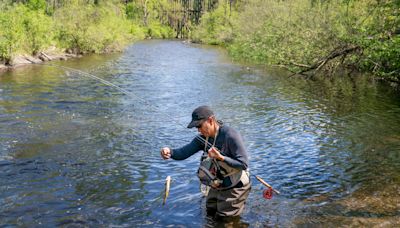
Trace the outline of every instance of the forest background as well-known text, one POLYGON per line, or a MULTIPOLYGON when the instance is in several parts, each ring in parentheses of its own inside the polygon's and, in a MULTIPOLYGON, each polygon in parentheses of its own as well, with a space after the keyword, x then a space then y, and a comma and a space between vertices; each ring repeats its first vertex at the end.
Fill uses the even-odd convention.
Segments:
POLYGON ((340 72, 363 72, 388 81, 400 82, 400 0, 221 0, 0 0, 0 64, 11 65, 15 57, 21 55, 36 55, 51 50, 76 54, 103 53, 121 51, 130 43, 146 38, 169 39, 173 38, 186 39, 196 42, 224 46, 234 59, 247 61, 251 63, 283 67, 297 75, 312 75, 319 74, 332 76, 340 72))

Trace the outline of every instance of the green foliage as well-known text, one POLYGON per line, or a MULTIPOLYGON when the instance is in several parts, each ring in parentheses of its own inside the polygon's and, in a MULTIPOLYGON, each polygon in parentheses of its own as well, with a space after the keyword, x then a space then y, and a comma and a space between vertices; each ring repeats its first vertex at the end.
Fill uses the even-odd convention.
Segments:
POLYGON ((46 0, 28 0, 26 4, 26 5, 29 9, 39 11, 39 10, 44 11, 46 8, 46 0))
POLYGON ((8 62, 10 59, 13 53, 18 51, 21 45, 24 36, 23 31, 22 21, 20 15, 24 11, 23 7, 19 6, 9 11, 4 11, 0 12, 0 23, 2 27, 0 31, 0 58, 8 62))
POLYGON ((191 38, 196 42, 199 42, 216 45, 223 45, 231 41, 233 35, 232 20, 236 15, 236 11, 229 12, 228 6, 225 4, 220 4, 215 11, 207 12, 201 17, 201 22, 194 30, 193 34, 191 38))
POLYGON ((156 22, 151 22, 148 26, 147 32, 147 36, 153 38, 159 39, 162 38, 162 39, 171 38, 174 36, 174 32, 172 28, 161 24, 162 23, 156 22))
POLYGON ((43 12, 37 11, 30 11, 32 10, 26 12, 24 16, 23 25, 25 33, 25 48, 26 52, 31 52, 29 53, 35 54, 50 44, 53 37, 52 27, 53 29, 51 18, 47 16, 43 12))
POLYGON ((370 71, 382 76, 388 77, 399 80, 400 70, 400 37, 398 34, 397 36, 390 38, 380 40, 378 39, 365 40, 363 43, 365 47, 364 54, 363 58, 361 59, 360 66, 362 69, 370 71))
POLYGON ((46 0, 28 0, 23 4, 12 4, 12 2, 2 2, 0 13, 0 61, 9 62, 12 57, 19 54, 35 54, 51 46, 55 46, 61 49, 66 49, 76 53, 105 52, 120 50, 135 39, 143 39, 147 31, 135 22, 127 19, 125 13, 124 7, 115 1, 93 1, 93 3, 85 3, 89 1, 77 0, 71 0, 63 6, 55 8, 54 14, 50 16, 46 14, 46 0))
POLYGON ((164 22, 167 21, 165 17, 165 12, 171 9, 171 4, 166 0, 135 0, 126 5, 125 10, 127 17, 131 20, 143 27, 147 37, 156 38, 172 38, 174 34, 173 29, 164 22))
POLYGON ((145 38, 147 33, 148 32, 146 28, 143 27, 136 23, 130 23, 129 28, 129 33, 133 36, 134 40, 141 40, 145 38))
POLYGON ((131 29, 130 23, 126 19, 121 9, 114 5, 104 5, 96 6, 91 4, 87 5, 72 4, 57 11, 54 16, 56 21, 56 28, 57 34, 56 36, 60 46, 68 49, 76 53, 87 53, 91 52, 98 53, 113 50, 120 50, 130 41, 135 37, 130 33, 131 29))
POLYGON ((337 21, 337 15, 334 14, 340 9, 333 7, 328 7, 322 4, 317 4, 312 7, 308 0, 304 0, 280 2, 270 0, 264 1, 259 0, 254 2, 254 5, 248 5, 235 23, 235 34, 236 39, 232 43, 229 49, 232 55, 238 58, 242 58, 259 63, 272 64, 284 64, 295 63, 310 64, 315 61, 320 57, 329 53, 339 41, 335 35, 335 27, 331 24, 336 23, 341 26, 337 21))
POLYGON ((125 12, 128 19, 135 21, 141 21, 141 19, 143 15, 143 11, 139 5, 134 3, 135 2, 131 2, 127 4, 125 8, 125 12))
POLYGON ((359 59, 361 69, 373 72, 381 76, 388 77, 395 80, 400 80, 400 1, 381 1, 374 4, 370 5, 371 10, 369 10, 368 15, 364 22, 360 32, 359 38, 353 42, 363 47, 364 52, 362 58, 359 59))
POLYGON ((9 61, 13 55, 23 53, 35 54, 51 45, 78 53, 103 52, 121 50, 125 45, 133 40, 147 37, 158 38, 171 38, 175 35, 184 36, 188 33, 194 41, 226 46, 233 57, 263 64, 273 64, 289 66, 293 70, 298 70, 305 65, 311 66, 326 56, 341 48, 357 46, 360 51, 347 54, 331 60, 324 67, 332 69, 339 66, 353 66, 361 70, 400 80, 400 0, 365 0, 361 1, 291 0, 280 1, 272 0, 251 0, 219 1, 209 0, 204 5, 212 4, 211 11, 205 12, 200 20, 200 24, 193 28, 194 18, 186 18, 191 7, 199 7, 199 5, 190 5, 188 1, 177 2, 168 0, 131 0, 127 2, 118 0, 58 0, 54 1, 42 0, 26 0, 22 1, 4 0, 0 2, 0 60, 9 61), (182 28, 182 20, 186 20, 182 31, 174 31, 172 27, 177 30, 182 28))
POLYGON ((232 23, 224 23, 224 15, 217 11, 207 14, 202 18, 202 22, 194 33, 194 38, 204 42, 218 44, 227 44, 230 53, 235 58, 263 64, 273 64, 290 66, 292 70, 298 70, 301 65, 312 65, 331 53, 342 48, 354 46, 360 47, 361 52, 348 53, 330 61, 324 67, 333 69, 339 66, 354 66, 361 70, 372 72, 379 75, 395 77, 399 77, 400 51, 399 41, 400 25, 400 1, 385 0, 381 1, 370 0, 358 1, 320 1, 298 0, 279 1, 271 0, 254 0, 249 2, 238 13, 238 17, 233 17, 232 23), (232 33, 227 36, 227 31, 233 31, 232 33))
POLYGON ((18 5, 8 10, 0 12, 0 23, 3 27, 0 31, 0 58, 7 62, 14 54, 21 53, 25 53, 34 54, 43 48, 49 45, 52 35, 51 31, 52 27, 51 19, 42 12, 31 10, 24 5, 18 5))

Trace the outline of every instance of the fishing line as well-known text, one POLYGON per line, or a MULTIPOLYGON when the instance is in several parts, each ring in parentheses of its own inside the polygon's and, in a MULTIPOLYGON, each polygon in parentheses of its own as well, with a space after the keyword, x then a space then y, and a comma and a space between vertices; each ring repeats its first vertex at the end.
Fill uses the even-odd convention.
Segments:
MULTIPOLYGON (((155 104, 152 104, 142 98, 131 92, 109 81, 99 77, 93 74, 77 69, 60 65, 48 63, 37 63, 35 64, 53 67, 61 69, 68 71, 71 71, 76 73, 90 78, 100 82, 105 85, 107 85, 113 88, 114 88, 120 92, 133 98, 135 98, 139 99, 142 103, 151 108, 154 110, 160 109, 162 108, 155 104)), ((168 120, 173 120, 174 122, 179 124, 180 126, 184 126, 184 125, 171 118, 171 119, 168 120)), ((178 118, 184 117, 182 116, 178 116, 178 118)))
MULTIPOLYGON (((143 102, 145 104, 151 106, 147 101, 128 91, 118 86, 107 80, 101 78, 93 74, 77 69, 69 67, 54 64, 46 63, 37 63, 37 64, 59 68, 65 70, 71 71, 93 79, 98 81, 104 84, 112 87, 116 89, 124 94, 132 97, 137 98, 143 102)), ((155 106, 158 108, 160 107, 155 106)))
MULTIPOLYGON (((143 102, 146 105, 152 108, 160 109, 160 107, 154 104, 151 104, 142 98, 122 88, 107 80, 101 78, 93 74, 84 71, 69 67, 54 64, 46 63, 35 63, 40 65, 49 66, 65 70, 71 71, 90 78, 98 81, 105 85, 109 86, 119 91, 124 94, 133 97, 131 98, 136 98, 143 102)), ((274 192, 278 194, 280 194, 280 192, 276 190, 262 179, 258 176, 252 175, 250 176, 253 176, 269 189, 265 190, 263 194, 264 198, 268 199, 272 198, 272 192, 274 192)), ((202 137, 202 136, 198 134, 195 138, 198 140, 211 148, 213 145, 202 137)), ((183 127, 186 128, 186 126, 176 120, 172 118, 168 119, 174 122, 178 125, 183 127)))
MULTIPOLYGON (((130 97, 139 99, 141 102, 150 107, 153 109, 160 109, 160 107, 154 104, 151 104, 147 102, 147 101, 131 92, 126 90, 115 84, 109 81, 99 77, 93 74, 77 69, 60 65, 48 63, 35 63, 40 65, 49 66, 65 70, 71 71, 76 73, 90 78, 100 82, 113 88, 114 88, 124 94, 130 96, 130 97)), ((213 145, 212 144, 205 140, 199 135, 195 136, 199 141, 204 143, 211 147, 213 145)), ((168 119, 171 120, 180 126, 186 128, 186 126, 176 120, 172 118, 168 119)))
MULTIPOLYGON (((141 101, 146 105, 152 107, 153 109, 155 108, 160 109, 160 107, 154 104, 151 104, 147 102, 147 101, 131 92, 130 92, 111 82, 107 80, 101 78, 93 74, 77 69, 60 65, 48 63, 35 63, 41 65, 49 66, 62 69, 64 70, 68 70, 88 77, 98 81, 104 84, 114 88, 126 95, 130 96, 133 98, 137 98, 141 101)), ((206 140, 200 135, 196 135, 196 139, 210 147, 212 147, 212 144, 206 140)), ((172 118, 168 120, 171 120, 180 126, 186 128, 186 126, 176 120, 172 118)))

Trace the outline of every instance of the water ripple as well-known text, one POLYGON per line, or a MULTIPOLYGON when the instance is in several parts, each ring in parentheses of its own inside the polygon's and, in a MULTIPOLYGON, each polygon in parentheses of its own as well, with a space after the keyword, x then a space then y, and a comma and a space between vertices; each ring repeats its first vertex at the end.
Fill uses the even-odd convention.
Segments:
POLYGON ((250 155, 250 169, 252 174, 258 175, 283 193, 269 201, 261 200, 263 186, 252 178, 253 186, 242 221, 255 227, 272 226, 296 226, 338 215, 334 213, 339 208, 348 211, 343 216, 363 215, 380 216, 376 213, 359 211, 364 199, 368 200, 369 185, 381 186, 379 190, 372 189, 391 210, 381 205, 382 215, 397 216, 392 211, 399 208, 395 200, 389 201, 399 185, 398 174, 400 170, 399 103, 397 96, 380 92, 375 88, 368 87, 345 97, 340 91, 347 85, 335 84, 335 90, 327 88, 324 81, 306 82, 301 79, 288 79, 279 72, 233 64, 225 55, 212 48, 189 45, 173 41, 148 41, 135 44, 122 54, 111 56, 95 56, 59 63, 93 73, 131 92, 132 96, 124 95, 91 79, 53 68, 33 67, 17 70, 0 77, 0 218, 0 226, 95 226, 129 227, 136 226, 161 227, 218 225, 218 221, 210 220, 204 213, 204 200, 199 192, 199 183, 196 176, 200 153, 184 161, 163 161, 158 153, 162 146, 179 147, 190 141, 197 133, 186 128, 192 110, 200 104, 211 104, 220 119, 241 132, 250 155), (171 191, 166 205, 162 206, 166 176, 172 176, 171 191))

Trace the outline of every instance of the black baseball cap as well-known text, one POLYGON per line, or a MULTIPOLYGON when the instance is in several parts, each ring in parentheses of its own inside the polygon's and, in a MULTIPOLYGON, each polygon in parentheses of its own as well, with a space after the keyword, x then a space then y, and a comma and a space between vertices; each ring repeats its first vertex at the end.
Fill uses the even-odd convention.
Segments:
POLYGON ((192 128, 198 126, 205 120, 211 116, 215 115, 214 114, 212 110, 211 110, 209 106, 199 106, 199 107, 195 109, 192 113, 192 119, 187 128, 192 128))

